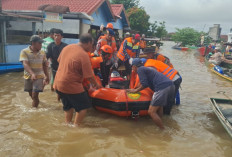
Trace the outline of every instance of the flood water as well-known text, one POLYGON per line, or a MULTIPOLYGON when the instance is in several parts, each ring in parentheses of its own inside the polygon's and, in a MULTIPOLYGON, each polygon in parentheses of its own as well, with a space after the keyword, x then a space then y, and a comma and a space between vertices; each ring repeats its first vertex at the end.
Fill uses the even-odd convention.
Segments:
POLYGON ((210 105, 209 99, 212 95, 221 96, 215 92, 219 91, 225 91, 227 95, 232 96, 231 88, 232 83, 221 78, 210 72, 204 63, 204 58, 198 56, 195 52, 184 52, 172 49, 170 48, 175 44, 171 42, 165 42, 161 52, 170 58, 175 68, 179 71, 183 78, 181 94, 181 106, 173 108, 171 116, 164 116, 163 121, 166 128, 163 132, 159 130, 149 117, 142 117, 138 121, 114 116, 91 109, 84 121, 84 125, 80 128, 73 128, 64 125, 64 115, 62 109, 62 104, 57 102, 55 93, 52 93, 47 86, 44 92, 40 96, 40 104, 38 109, 31 108, 31 101, 27 93, 23 92, 23 73, 12 73, 0 75, 0 156, 3 157, 7 156, 28 157, 36 156, 51 157, 62 157, 77 156, 96 157, 100 156, 107 157, 137 157, 185 157, 232 157, 232 140, 218 120, 210 105))

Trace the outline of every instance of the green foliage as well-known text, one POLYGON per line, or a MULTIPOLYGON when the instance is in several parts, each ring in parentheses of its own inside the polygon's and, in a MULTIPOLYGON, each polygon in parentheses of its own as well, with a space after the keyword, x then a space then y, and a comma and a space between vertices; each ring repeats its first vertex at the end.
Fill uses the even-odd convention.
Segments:
POLYGON ((131 29, 134 30, 135 30, 142 34, 147 34, 147 30, 148 31, 150 26, 149 19, 150 17, 143 8, 139 8, 135 7, 137 8, 131 8, 127 11, 130 24, 131 29))
POLYGON ((159 22, 159 24, 156 20, 154 23, 150 23, 150 25, 149 29, 147 33, 148 36, 161 38, 167 35, 167 29, 166 31, 165 21, 159 22))
POLYGON ((147 33, 146 34, 147 36, 151 36, 152 37, 156 36, 156 30, 158 26, 157 23, 157 21, 153 22, 155 23, 150 23, 149 29, 147 33))
POLYGON ((178 29, 179 28, 175 29, 178 31, 172 36, 172 40, 176 42, 182 42, 182 46, 189 45, 198 45, 200 44, 200 40, 201 32, 199 32, 195 30, 192 28, 188 28, 178 29))
POLYGON ((166 26, 165 25, 165 21, 162 22, 161 21, 157 27, 156 31, 155 36, 162 39, 162 37, 166 36, 167 34, 166 26))
POLYGON ((126 10, 127 10, 131 8, 138 7, 139 3, 139 0, 111 0, 111 3, 114 4, 123 4, 125 9, 126 10))

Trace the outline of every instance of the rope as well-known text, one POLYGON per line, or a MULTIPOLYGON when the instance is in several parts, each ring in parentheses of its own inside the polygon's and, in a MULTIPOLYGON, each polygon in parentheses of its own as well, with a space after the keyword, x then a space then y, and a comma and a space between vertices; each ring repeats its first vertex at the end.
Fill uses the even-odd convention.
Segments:
POLYGON ((126 107, 127 117, 128 119, 128 98, 126 90, 124 90, 125 91, 126 103, 126 107))

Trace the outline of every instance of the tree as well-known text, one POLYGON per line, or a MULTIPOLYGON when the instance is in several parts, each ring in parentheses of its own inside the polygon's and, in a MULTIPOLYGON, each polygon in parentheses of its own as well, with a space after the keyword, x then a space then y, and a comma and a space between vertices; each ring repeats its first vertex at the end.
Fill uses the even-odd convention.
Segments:
POLYGON ((147 36, 156 37, 161 38, 167 35, 167 29, 166 31, 165 21, 159 22, 159 24, 156 20, 154 23, 150 23, 149 29, 147 33, 147 36))
POLYGON ((162 39, 162 37, 166 36, 167 34, 166 26, 165 25, 165 21, 161 22, 160 21, 158 26, 157 24, 155 36, 162 39))
POLYGON ((149 29, 146 34, 147 36, 151 36, 152 37, 156 36, 155 32, 156 34, 156 30, 158 26, 157 25, 157 21, 153 22, 155 23, 150 23, 149 29))
POLYGON ((128 9, 127 14, 129 19, 130 25, 132 30, 135 30, 142 34, 147 34, 147 30, 148 31, 150 26, 149 19, 150 17, 143 8, 139 8, 135 7, 136 8, 132 8, 128 9))
POLYGON ((182 29, 176 28, 177 32, 173 35, 172 36, 172 40, 176 42, 182 42, 182 46, 189 45, 199 45, 200 41, 201 32, 199 32, 195 30, 192 28, 187 27, 189 28, 184 28, 182 29))
POLYGON ((123 4, 125 9, 126 10, 127 10, 131 8, 138 7, 139 3, 139 0, 111 0, 111 3, 114 4, 123 4))

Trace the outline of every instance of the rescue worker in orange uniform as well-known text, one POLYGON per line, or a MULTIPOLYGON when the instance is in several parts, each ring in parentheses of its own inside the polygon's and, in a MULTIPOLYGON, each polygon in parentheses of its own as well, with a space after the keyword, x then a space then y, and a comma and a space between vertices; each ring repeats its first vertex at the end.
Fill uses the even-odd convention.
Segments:
MULTIPOLYGON (((142 58, 141 61, 144 65, 146 67, 152 67, 156 69, 157 71, 161 73, 167 77, 171 80, 172 80, 175 86, 175 93, 176 99, 178 99, 177 96, 178 91, 181 83, 182 82, 182 78, 178 71, 170 67, 166 64, 158 60, 152 59, 148 59, 144 61, 142 58)), ((164 113, 166 114, 170 114, 170 113, 172 106, 167 106, 165 107, 164 108, 164 113)))
POLYGON ((143 52, 145 47, 146 48, 145 34, 142 34, 142 37, 140 41, 140 47, 142 50, 143 52))
POLYGON ((113 52, 112 47, 108 45, 105 45, 101 47, 101 56, 99 57, 92 57, 91 59, 92 67, 96 76, 99 76, 102 80, 102 85, 104 86, 108 85, 109 78, 110 72, 110 70, 113 64, 112 56, 113 52))
POLYGON ((94 53, 96 56, 100 56, 101 54, 100 55, 101 51, 101 47, 105 45, 110 45, 114 53, 115 52, 117 51, 117 47, 115 37, 114 39, 115 34, 113 30, 113 25, 110 23, 108 23, 106 28, 107 28, 106 32, 107 32, 104 36, 100 36, 98 40, 96 49, 94 53))
POLYGON ((156 47, 152 46, 153 47, 148 47, 144 49, 144 54, 148 55, 147 56, 147 59, 153 59, 161 61, 169 66, 169 67, 174 68, 172 64, 171 63, 169 58, 157 52, 156 47))
POLYGON ((130 77, 131 69, 131 65, 129 64, 129 60, 132 58, 138 58, 140 53, 140 48, 139 44, 140 40, 140 35, 138 34, 134 35, 136 36, 125 38, 125 39, 122 43, 119 50, 117 54, 118 59, 117 63, 114 64, 113 69, 116 70, 123 64, 124 64, 126 69, 127 79, 131 78, 130 77))

